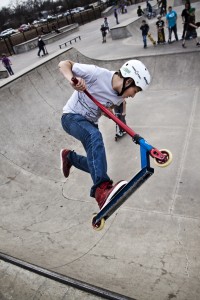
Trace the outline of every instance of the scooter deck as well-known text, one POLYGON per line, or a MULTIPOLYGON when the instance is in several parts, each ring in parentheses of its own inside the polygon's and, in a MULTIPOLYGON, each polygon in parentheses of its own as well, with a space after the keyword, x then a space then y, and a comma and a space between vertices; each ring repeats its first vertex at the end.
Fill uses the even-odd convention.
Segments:
POLYGON ((145 167, 130 180, 119 192, 115 194, 109 203, 94 217, 92 222, 94 227, 98 227, 98 223, 104 218, 104 220, 108 219, 130 196, 132 194, 151 176, 154 172, 154 169, 149 167, 145 167))

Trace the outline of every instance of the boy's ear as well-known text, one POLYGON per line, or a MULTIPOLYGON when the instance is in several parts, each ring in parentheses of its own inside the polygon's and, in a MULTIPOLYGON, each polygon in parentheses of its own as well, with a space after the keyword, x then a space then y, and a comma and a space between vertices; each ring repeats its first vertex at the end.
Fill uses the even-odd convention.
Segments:
POLYGON ((129 85, 132 84, 134 81, 132 78, 128 78, 126 82, 128 86, 129 85))

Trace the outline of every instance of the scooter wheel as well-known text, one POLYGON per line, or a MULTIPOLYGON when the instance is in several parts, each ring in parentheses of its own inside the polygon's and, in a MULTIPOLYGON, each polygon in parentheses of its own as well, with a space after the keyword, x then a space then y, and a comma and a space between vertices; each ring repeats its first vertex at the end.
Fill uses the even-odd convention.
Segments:
POLYGON ((161 149, 160 152, 166 156, 166 157, 165 161, 162 161, 157 158, 154 158, 154 161, 155 165, 159 166, 160 167, 166 167, 172 162, 173 158, 172 154, 169 150, 165 149, 161 149))
POLYGON ((98 231, 102 230, 105 224, 105 219, 103 218, 97 223, 95 223, 95 220, 94 220, 97 214, 93 214, 92 223, 93 229, 97 231, 98 231))

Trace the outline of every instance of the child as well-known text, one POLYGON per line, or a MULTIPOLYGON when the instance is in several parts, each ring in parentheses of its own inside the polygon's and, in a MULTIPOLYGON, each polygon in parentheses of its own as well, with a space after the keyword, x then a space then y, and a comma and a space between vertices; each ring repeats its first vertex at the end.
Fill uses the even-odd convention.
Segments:
POLYGON ((102 33, 102 39, 103 37, 102 42, 103 43, 107 42, 106 41, 107 29, 108 28, 103 25, 105 24, 102 24, 100 29, 102 33))
POLYGON ((9 74, 10 75, 14 75, 14 73, 11 66, 12 64, 10 60, 6 55, 7 54, 2 54, 2 63, 4 67, 5 67, 9 74))
POLYGON ((142 62, 138 60, 130 60, 123 65, 118 72, 112 71, 92 65, 80 64, 68 60, 59 62, 60 71, 75 90, 63 109, 63 113, 61 121, 64 130, 72 136, 81 141, 86 152, 86 156, 79 155, 75 151, 67 149, 62 149, 60 153, 61 163, 61 171, 66 178, 68 177, 72 166, 91 174, 93 185, 91 189, 90 196, 95 198, 101 210, 104 207, 115 193, 128 182, 122 180, 113 185, 113 183, 107 173, 107 162, 103 139, 98 127, 98 120, 101 115, 101 111, 83 91, 87 89, 101 104, 110 109, 115 105, 119 105, 123 102, 124 98, 133 97, 139 92, 148 88, 151 79, 149 72, 142 62), (72 80, 73 75, 77 78, 79 84, 75 85, 72 80))
POLYGON ((157 43, 159 44, 160 43, 165 43, 165 35, 164 28, 165 24, 163 20, 161 19, 161 15, 158 15, 157 17, 158 21, 156 23, 158 34, 158 39, 157 43))
POLYGON ((149 30, 149 26, 144 19, 142 22, 142 27, 141 25, 140 29, 142 32, 143 41, 144 45, 144 48, 147 48, 147 37, 149 30))
POLYGON ((141 6, 138 6, 137 13, 138 17, 142 16, 144 13, 144 12, 141 8, 141 6))
POLYGON ((191 35, 194 39, 195 37, 196 42, 196 46, 199 47, 200 45, 199 41, 198 40, 196 29, 199 27, 195 25, 195 8, 190 8, 189 12, 189 16, 187 25, 186 34, 183 40, 182 45, 183 48, 186 48, 185 44, 185 40, 189 38, 191 35))
POLYGON ((110 30, 109 27, 109 25, 107 17, 104 17, 104 25, 108 31, 110 30))

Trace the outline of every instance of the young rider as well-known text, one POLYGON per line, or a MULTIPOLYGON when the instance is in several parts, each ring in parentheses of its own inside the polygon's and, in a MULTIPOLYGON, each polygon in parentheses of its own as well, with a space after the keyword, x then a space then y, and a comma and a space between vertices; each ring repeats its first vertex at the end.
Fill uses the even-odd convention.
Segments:
POLYGON ((79 155, 74 151, 67 149, 62 149, 60 153, 61 163, 61 171, 66 178, 68 177, 72 166, 86 172, 90 173, 93 183, 90 193, 90 197, 95 197, 100 209, 106 205, 117 191, 128 182, 122 180, 113 185, 113 183, 107 173, 107 163, 105 150, 102 136, 98 128, 98 120, 101 115, 101 111, 83 91, 86 89, 102 104, 109 109, 112 109, 114 105, 120 105, 126 97, 134 97, 137 93, 146 89, 150 85, 151 78, 148 70, 142 62, 138 60, 132 60, 128 61, 122 66, 118 72, 112 71, 92 65, 80 64, 68 60, 59 62, 60 71, 75 90, 64 107, 61 121, 64 130, 70 135, 81 141, 86 153, 86 156, 79 155), (75 85, 72 80, 72 79, 75 76, 79 82, 75 85))

